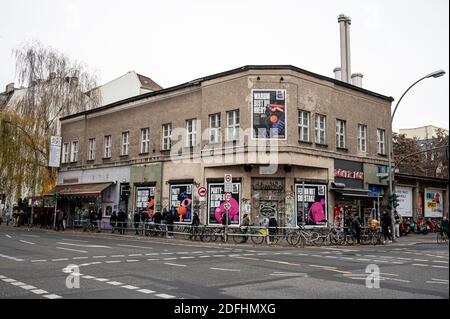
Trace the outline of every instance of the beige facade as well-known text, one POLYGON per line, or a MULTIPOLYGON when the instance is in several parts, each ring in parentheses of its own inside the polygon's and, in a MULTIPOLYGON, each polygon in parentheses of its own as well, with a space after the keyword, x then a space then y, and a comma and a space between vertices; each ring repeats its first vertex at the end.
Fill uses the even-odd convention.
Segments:
POLYGON ((290 66, 253 67, 249 66, 200 79, 172 88, 162 90, 61 119, 63 143, 79 140, 78 160, 74 163, 62 163, 60 171, 62 175, 74 170, 129 166, 131 171, 130 180, 131 191, 128 209, 135 209, 134 184, 151 183, 156 185, 156 209, 170 208, 170 185, 192 183, 192 204, 201 208, 201 221, 208 221, 208 201, 198 201, 197 188, 222 180, 225 173, 231 173, 240 184, 240 207, 251 214, 253 221, 259 222, 260 216, 258 210, 257 190, 262 184, 257 180, 263 178, 275 180, 268 186, 283 187, 275 199, 268 199, 268 203, 278 201, 276 208, 283 217, 295 215, 294 185, 300 181, 319 182, 327 187, 328 218, 332 219, 334 193, 328 191, 335 175, 334 159, 339 159, 371 165, 370 175, 376 174, 376 167, 388 165, 386 154, 378 154, 377 129, 385 130, 385 140, 390 134, 390 107, 392 99, 339 81, 321 76, 290 66), (243 143, 234 148, 235 161, 227 161, 223 155, 217 155, 214 161, 202 159, 198 156, 208 154, 208 135, 209 115, 220 113, 221 144, 215 144, 220 150, 230 146, 225 140, 228 121, 227 112, 239 110, 239 129, 246 130, 252 129, 252 90, 285 90, 286 118, 286 139, 277 140, 277 169, 269 175, 262 175, 260 168, 269 164, 270 154, 264 160, 258 155, 252 156, 248 152, 255 144, 250 135, 242 139, 243 143), (180 151, 187 151, 184 162, 174 161, 170 151, 162 150, 163 136, 162 125, 168 123, 172 126, 172 151, 182 144, 180 151), (187 148, 181 136, 175 136, 178 128, 186 128, 186 120, 197 119, 197 147, 187 148), (324 144, 316 144, 314 124, 316 113, 326 117, 326 140, 324 144), (299 141, 299 111, 309 112, 309 141, 299 141), (336 148, 336 119, 345 121, 345 148, 336 148), (358 151, 358 123, 366 126, 365 153, 358 151), (149 128, 149 139, 148 152, 142 153, 141 129, 149 128), (88 160, 89 146, 88 139, 95 139, 95 159, 88 160), (111 136, 111 157, 105 158, 105 136, 111 136), (122 135, 128 131, 128 155, 123 154, 122 135))

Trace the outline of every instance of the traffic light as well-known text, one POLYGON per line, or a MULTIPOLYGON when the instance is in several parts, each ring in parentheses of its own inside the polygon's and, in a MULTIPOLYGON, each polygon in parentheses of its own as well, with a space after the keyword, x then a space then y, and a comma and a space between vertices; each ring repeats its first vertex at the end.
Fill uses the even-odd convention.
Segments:
POLYGON ((389 196, 389 204, 391 205, 388 205, 394 209, 394 210, 399 206, 398 195, 397 197, 396 193, 394 193, 389 196))

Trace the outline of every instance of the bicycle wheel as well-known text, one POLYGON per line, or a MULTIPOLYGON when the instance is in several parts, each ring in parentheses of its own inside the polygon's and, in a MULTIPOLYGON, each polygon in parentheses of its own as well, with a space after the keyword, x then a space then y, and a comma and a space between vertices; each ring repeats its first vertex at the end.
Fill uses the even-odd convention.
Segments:
POLYGON ((209 242, 211 241, 211 237, 210 230, 208 228, 204 228, 201 230, 200 239, 201 241, 205 242, 209 242))
POLYGON ((193 229, 189 227, 190 228, 185 228, 183 231, 183 236, 185 240, 191 240, 193 237, 193 229))
POLYGON ((312 231, 307 238, 308 240, 308 244, 317 245, 319 245, 319 241, 320 235, 318 232, 312 231))
POLYGON ((258 245, 263 243, 266 236, 264 235, 259 231, 255 232, 257 233, 251 235, 251 239, 253 243, 258 245))
POLYGON ((299 232, 295 231, 290 233, 289 233, 287 237, 287 241, 290 245, 295 246, 297 246, 299 244, 300 238, 301 237, 299 232))

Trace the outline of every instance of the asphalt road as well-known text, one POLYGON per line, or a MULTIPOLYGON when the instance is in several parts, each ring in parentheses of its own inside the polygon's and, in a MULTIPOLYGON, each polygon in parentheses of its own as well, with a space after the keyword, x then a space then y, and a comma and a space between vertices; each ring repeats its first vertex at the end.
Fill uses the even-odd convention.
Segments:
POLYGON ((252 298, 273 299, 283 298, 292 299, 347 298, 358 299, 391 298, 449 298, 449 256, 448 245, 437 245, 432 234, 425 240, 405 239, 393 244, 382 246, 318 247, 301 248, 207 243, 161 238, 143 238, 106 234, 63 232, 0 226, 0 298, 45 298, 49 299, 72 298, 118 298, 195 299, 200 298, 215 299, 252 298), (379 269, 379 288, 367 288, 366 283, 368 274, 365 269, 369 265, 376 265, 379 269), (75 277, 66 268, 75 264, 79 269, 80 277, 75 277), (79 288, 68 288, 66 283, 77 284, 79 278, 79 288))

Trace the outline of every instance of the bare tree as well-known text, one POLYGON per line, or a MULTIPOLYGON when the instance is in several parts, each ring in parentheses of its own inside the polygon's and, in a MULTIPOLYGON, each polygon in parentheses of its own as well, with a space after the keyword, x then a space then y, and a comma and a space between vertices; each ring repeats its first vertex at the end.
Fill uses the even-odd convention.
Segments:
POLYGON ((41 194, 54 186, 57 172, 48 167, 50 136, 60 134, 60 127, 59 118, 97 106, 100 98, 94 89, 97 85, 96 75, 91 74, 85 65, 71 59, 59 52, 36 41, 32 41, 21 46, 13 51, 16 61, 16 74, 19 85, 25 87, 24 93, 6 106, 0 114, 0 170, 4 189, 10 194, 15 194, 18 199, 24 189, 32 190, 33 194, 41 194))

